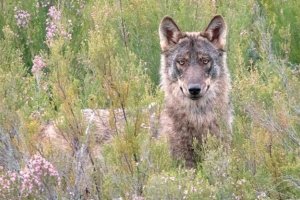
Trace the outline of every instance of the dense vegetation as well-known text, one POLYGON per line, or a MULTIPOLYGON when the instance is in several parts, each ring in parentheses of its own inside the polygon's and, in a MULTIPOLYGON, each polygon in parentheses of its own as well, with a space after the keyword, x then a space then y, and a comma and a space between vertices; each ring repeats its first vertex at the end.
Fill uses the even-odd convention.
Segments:
POLYGON ((300 199, 300 193, 300 1, 296 0, 225 0, 178 0, 174 1, 162 0, 69 0, 0 0, 0 193, 0 199, 191 199, 300 199), (228 63, 232 79, 232 100, 235 115, 232 148, 230 152, 224 152, 216 138, 209 138, 202 152, 203 158, 196 170, 189 170, 175 164, 170 157, 166 139, 153 137, 153 128, 157 123, 163 100, 163 95, 159 88, 159 75, 160 51, 158 35, 158 26, 162 16, 171 15, 184 31, 203 30, 214 14, 222 14, 227 22, 229 31, 227 42, 228 63), (91 130, 93 126, 82 116, 82 110, 87 109, 106 109, 112 112, 119 110, 126 121, 121 129, 113 120, 117 117, 109 113, 109 124, 118 132, 108 142, 99 142, 91 130), (59 131, 58 139, 43 140, 42 129, 49 124, 54 124, 59 131))

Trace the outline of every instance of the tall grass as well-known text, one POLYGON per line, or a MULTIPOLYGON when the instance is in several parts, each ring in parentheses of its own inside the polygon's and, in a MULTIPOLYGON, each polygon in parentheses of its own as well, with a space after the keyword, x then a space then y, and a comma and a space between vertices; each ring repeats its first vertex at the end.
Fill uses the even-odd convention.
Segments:
POLYGON ((192 0, 162 1, 147 0, 117 1, 97 0, 93 1, 35 0, 22 1, 2 0, 0 6, 0 119, 0 197, 4 199, 300 199, 300 162, 299 157, 300 135, 300 78, 298 34, 300 25, 298 11, 300 7, 298 1, 268 1, 262 0, 238 1, 196 1, 192 0), (203 147, 203 160, 194 171, 185 169, 173 162, 168 150, 168 143, 164 137, 158 137, 158 119, 163 103, 163 95, 159 88, 159 75, 160 53, 157 29, 161 18, 166 15, 172 16, 183 31, 202 31, 214 14, 222 14, 227 22, 229 31, 227 50, 233 88, 231 95, 234 112, 233 139, 231 152, 223 152, 219 142, 212 136, 203 147), (57 170, 59 177, 46 173, 49 168, 40 167, 43 173, 38 170, 28 174, 30 180, 43 180, 43 184, 34 183, 28 193, 20 192, 24 179, 24 173, 36 155, 43 157, 45 163, 52 162, 51 170, 57 170), (32 70, 33 65, 38 66, 38 71, 32 70), (34 59, 40 58, 45 66, 34 59), (48 37, 50 28, 54 36, 48 37))

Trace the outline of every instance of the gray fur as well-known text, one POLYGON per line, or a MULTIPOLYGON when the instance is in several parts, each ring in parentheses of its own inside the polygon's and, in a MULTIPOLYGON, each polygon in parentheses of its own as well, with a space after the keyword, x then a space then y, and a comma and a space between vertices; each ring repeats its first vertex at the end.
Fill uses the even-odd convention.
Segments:
POLYGON ((161 133, 168 136, 171 152, 174 158, 184 160, 187 167, 195 167, 196 157, 193 147, 193 141, 196 140, 201 144, 208 133, 215 135, 222 139, 228 141, 230 137, 232 118, 232 114, 229 99, 229 93, 231 88, 230 81, 230 77, 226 63, 226 54, 224 50, 226 39, 226 24, 221 16, 216 16, 212 20, 204 32, 181 32, 172 18, 166 17, 162 20, 159 30, 161 48, 162 52, 161 57, 161 67, 160 71, 161 77, 161 86, 165 94, 165 105, 160 119, 161 133), (199 86, 200 94, 193 95, 190 90, 195 86, 199 86))

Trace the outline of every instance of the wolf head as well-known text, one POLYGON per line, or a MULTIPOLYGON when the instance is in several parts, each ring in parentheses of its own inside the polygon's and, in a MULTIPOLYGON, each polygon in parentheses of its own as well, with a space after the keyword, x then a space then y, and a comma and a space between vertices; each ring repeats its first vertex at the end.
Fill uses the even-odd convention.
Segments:
POLYGON ((194 101, 197 101, 203 99, 211 93, 219 80, 227 74, 227 69, 225 61, 226 56, 224 51, 226 40, 226 34, 227 28, 223 18, 218 15, 213 18, 207 27, 203 32, 181 32, 179 28, 176 24, 173 19, 167 16, 163 18, 160 24, 159 29, 160 42, 162 53, 162 64, 161 68, 162 82, 163 87, 171 88, 165 84, 172 85, 173 90, 180 91, 180 95, 194 101))

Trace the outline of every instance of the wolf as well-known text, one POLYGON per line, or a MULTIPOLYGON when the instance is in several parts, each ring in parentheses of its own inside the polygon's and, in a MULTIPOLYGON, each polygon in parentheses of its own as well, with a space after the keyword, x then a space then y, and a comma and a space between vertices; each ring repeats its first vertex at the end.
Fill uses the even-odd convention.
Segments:
POLYGON ((176 160, 183 160, 186 167, 195 167, 197 160, 197 156, 194 143, 202 144, 209 133, 213 135, 229 144, 231 139, 232 110, 229 96, 231 88, 230 74, 226 62, 226 54, 225 50, 227 30, 226 24, 222 16, 216 15, 210 22, 205 30, 201 32, 182 32, 172 18, 168 16, 164 17, 159 26, 159 33, 161 52, 161 65, 160 69, 161 83, 161 87, 164 93, 164 107, 160 117, 161 134, 168 136, 171 154, 176 160))

